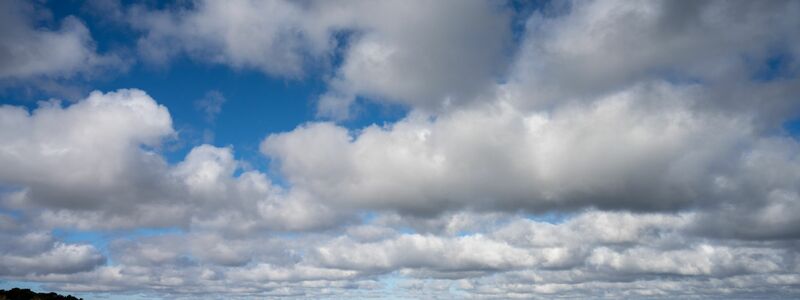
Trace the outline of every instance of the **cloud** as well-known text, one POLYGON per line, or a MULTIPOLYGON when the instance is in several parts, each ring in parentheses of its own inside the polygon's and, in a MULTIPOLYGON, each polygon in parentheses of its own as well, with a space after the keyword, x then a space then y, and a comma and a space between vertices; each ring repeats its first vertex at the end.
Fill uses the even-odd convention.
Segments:
POLYGON ((232 149, 201 145, 191 150, 184 160, 173 166, 168 165, 157 149, 163 140, 174 136, 171 117, 167 109, 140 90, 120 90, 108 93, 93 92, 85 99, 64 107, 59 101, 40 102, 34 111, 8 105, 0 107, 0 136, 5 142, 0 151, 0 161, 6 167, 0 173, 0 180, 11 189, 3 194, 4 205, 9 208, 35 210, 38 222, 45 226, 93 229, 135 228, 141 226, 165 227, 176 226, 226 227, 232 230, 255 230, 266 227, 290 230, 317 227, 337 223, 339 213, 305 196, 302 190, 285 191, 273 185, 262 172, 250 171, 234 176, 240 165, 233 157, 232 149), (232 215, 242 222, 229 222, 232 215))
POLYGON ((6 183, 22 188, 19 196, 29 201, 53 208, 89 208, 107 205, 108 198, 119 196, 118 192, 133 187, 147 186, 155 189, 159 187, 157 172, 165 167, 162 159, 145 150, 141 146, 157 147, 161 139, 173 134, 172 121, 166 107, 159 105, 144 92, 137 90, 121 90, 110 93, 93 92, 86 100, 64 107, 60 101, 40 102, 38 108, 30 112, 23 108, 5 105, 0 108, 2 127, 0 135, 4 141, 0 155, 0 160, 5 167, 0 173, 0 177, 6 183))
POLYGON ((501 5, 478 1, 460 3, 415 1, 411 3, 400 1, 373 2, 369 1, 341 2, 314 1, 306 3, 279 1, 236 1, 222 5, 213 1, 198 1, 187 8, 180 7, 166 10, 151 10, 141 6, 127 8, 127 18, 132 27, 143 33, 138 42, 139 53, 148 61, 165 64, 177 55, 186 54, 198 61, 227 65, 237 69, 252 69, 280 77, 301 78, 310 70, 322 69, 313 65, 328 65, 335 70, 329 81, 329 91, 319 97, 319 115, 342 119, 352 116, 351 106, 357 97, 365 97, 371 100, 425 108, 434 111, 445 109, 450 106, 473 101, 474 97, 490 87, 507 67, 511 40, 510 13, 501 5), (337 56, 341 56, 341 64, 335 62, 337 56))
POLYGON ((185 53, 201 61, 225 64, 237 68, 250 68, 281 76, 295 77, 303 75, 306 56, 317 56, 328 47, 327 41, 318 39, 305 33, 304 10, 300 4, 282 1, 236 1, 225 5, 212 1, 200 1, 192 5, 194 9, 175 8, 174 10, 152 11, 144 7, 132 7, 128 17, 132 27, 143 31, 143 35, 137 43, 140 54, 147 60, 158 63, 164 63, 176 55, 185 53))
POLYGON ((33 4, 16 1, 4 1, 2 5, 0 40, 0 80, 27 80, 39 78, 61 79, 79 76, 86 76, 90 77, 96 73, 105 69, 116 68, 124 66, 123 60, 112 54, 97 54, 95 43, 87 27, 80 20, 73 16, 66 16, 57 27, 52 29, 37 25, 39 17, 46 13, 33 4))
POLYGON ((21 256, 7 255, 2 256, 0 263, 0 269, 4 275, 44 274, 63 273, 74 273, 89 270, 106 262, 104 257, 95 250, 92 246, 86 245, 71 245, 57 243, 51 249, 46 252, 35 255, 27 253, 21 256))
POLYGON ((785 117, 785 111, 796 111, 795 94, 797 63, 787 63, 788 74, 796 74, 773 82, 752 81, 759 72, 764 72, 769 59, 783 55, 796 57, 800 50, 796 40, 784 38, 798 34, 798 22, 795 17, 800 11, 800 6, 791 1, 777 1, 769 3, 756 3, 744 1, 716 1, 694 2, 655 1, 644 3, 623 3, 616 1, 591 1, 587 2, 570 2, 567 8, 534 13, 527 22, 526 35, 510 77, 519 104, 540 109, 559 105, 564 102, 595 98, 595 94, 612 92, 642 81, 664 79, 679 83, 699 83, 712 88, 702 102, 715 110, 726 109, 754 110, 771 113, 767 117, 785 117), (773 89, 769 96, 760 93, 773 89))
MULTIPOLYGON (((343 295, 362 296, 383 291, 385 283, 378 280, 388 275, 395 282, 393 292, 400 296, 469 296, 483 298, 506 297, 576 297, 596 295, 597 290, 605 290, 607 298, 619 296, 665 298, 676 295, 728 296, 743 292, 766 297, 793 294, 792 286, 798 282, 796 252, 791 244, 762 244, 723 239, 713 239, 692 235, 689 230, 696 214, 651 214, 587 211, 567 221, 556 224, 532 220, 519 215, 503 215, 502 223, 473 234, 446 236, 400 232, 389 227, 383 227, 394 232, 371 241, 357 241, 345 232, 291 237, 225 237, 205 234, 167 235, 115 242, 111 250, 118 265, 98 267, 91 271, 60 277, 66 275, 28 275, 26 279, 51 282, 59 278, 56 288, 72 291, 135 291, 158 285, 161 295, 184 295, 188 293, 224 293, 233 297, 245 297, 253 295, 323 297, 343 295), (230 251, 235 258, 249 257, 250 261, 228 260, 230 251)), ((382 227, 377 221, 368 226, 382 227)))
MULTIPOLYGON (((800 231, 800 143, 781 127, 797 113, 797 23, 800 6, 793 2, 625 2, 603 0, 548 4, 533 11, 521 32, 512 32, 513 12, 501 5, 483 2, 304 2, 199 2, 156 9, 141 5, 110 7, 109 13, 128 22, 139 34, 139 53, 152 62, 165 63, 178 56, 297 80, 316 74, 326 79, 327 89, 319 103, 319 114, 346 118, 356 98, 408 106, 410 113, 397 121, 360 127, 312 120, 286 132, 265 133, 260 145, 271 170, 258 170, 236 157, 236 146, 203 144, 190 149, 183 159, 168 163, 159 145, 175 135, 169 110, 143 91, 132 89, 93 93, 71 104, 44 100, 34 109, 8 105, 0 106, 0 239, 0 277, 9 280, 40 283, 55 290, 105 294, 139 293, 152 298, 225 297, 367 298, 393 296, 399 298, 632 298, 661 299, 796 298, 800 293, 800 261, 797 241, 800 231), (78 243, 59 229, 102 234, 101 240, 78 243), (784 56, 777 68, 766 62, 784 56)), ((197 104, 210 120, 220 112, 225 98, 212 92, 197 104)), ((36 29, 42 36, 61 32, 36 29)))
POLYGON ((223 104, 227 101, 223 94, 215 90, 213 90, 206 93, 202 99, 195 101, 195 105, 196 109, 200 110, 205 113, 205 118, 207 122, 213 122, 217 116, 221 113, 223 104))
POLYGON ((208 145, 203 145, 193 148, 185 159, 172 170, 172 177, 182 181, 181 186, 190 205, 195 207, 191 222, 194 227, 235 232, 249 232, 267 229, 282 230, 303 230, 328 227, 337 224, 347 212, 337 211, 314 198, 310 198, 301 190, 287 190, 272 184, 264 173, 257 171, 246 171, 237 176, 233 176, 238 167, 238 162, 233 159, 233 154, 230 148, 219 148, 208 145))
POLYGON ((19 277, 29 275, 67 274, 90 271, 97 267, 106 263, 106 257, 91 245, 86 244, 66 243, 57 240, 49 233, 22 227, 23 223, 13 220, 6 220, 14 227, 0 228, 0 237, 4 242, 0 249, 0 276, 9 277, 19 277))
POLYGON ((359 33, 351 39, 345 51, 343 61, 330 83, 330 90, 320 98, 319 113, 327 116, 348 117, 348 107, 358 96, 380 102, 396 103, 436 112, 475 101, 476 96, 484 92, 499 79, 507 64, 511 41, 511 15, 502 5, 478 1, 469 1, 456 3, 419 1, 411 3, 398 1, 376 2, 354 2, 348 9, 359 33))
POLYGON ((665 211, 716 206, 741 200, 745 193, 755 206, 771 203, 770 193, 797 190, 798 186, 789 181, 796 176, 791 164, 776 168, 785 171, 785 180, 766 181, 751 175, 760 170, 773 170, 770 162, 753 160, 772 147, 780 148, 777 161, 791 162, 798 145, 791 137, 760 137, 748 115, 694 111, 695 103, 703 100, 696 88, 655 82, 598 98, 591 106, 568 105, 548 113, 521 111, 504 102, 438 116, 433 120, 416 114, 386 127, 372 126, 353 132, 329 123, 311 123, 286 133, 270 135, 262 144, 262 152, 279 161, 281 170, 295 187, 301 187, 345 206, 395 210, 413 214, 433 214, 466 208, 490 211, 514 211, 520 209, 535 212, 592 207, 641 211, 665 211), (725 183, 731 183, 745 190, 726 190, 725 183))

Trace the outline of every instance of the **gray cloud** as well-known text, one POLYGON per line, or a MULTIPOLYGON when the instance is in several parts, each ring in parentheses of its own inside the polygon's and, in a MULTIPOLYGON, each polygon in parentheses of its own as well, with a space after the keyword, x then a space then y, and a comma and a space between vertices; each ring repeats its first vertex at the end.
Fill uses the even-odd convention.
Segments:
POLYGON ((796 16, 800 11, 800 7, 794 1, 775 1, 767 3, 756 3, 748 1, 655 1, 644 3, 620 3, 616 1, 592 1, 588 2, 571 2, 565 13, 536 13, 528 20, 526 37, 511 76, 511 87, 521 105, 547 109, 564 102, 595 98, 595 94, 613 92, 638 82, 656 79, 664 79, 676 82, 698 82, 710 89, 702 102, 715 110, 736 109, 750 111, 769 112, 767 118, 784 117, 788 106, 796 110, 797 62, 789 62, 777 81, 766 83, 752 80, 767 68, 768 59, 779 56, 797 57, 800 47, 796 39, 786 38, 798 35, 798 22, 796 16), (763 93, 772 89, 768 96, 763 93))
MULTIPOLYGON (((279 160, 282 171, 293 184, 346 206, 397 210, 408 213, 431 214, 466 208, 494 211, 525 209, 533 212, 588 207, 650 211, 721 207, 726 203, 747 202, 759 207, 780 201, 772 195, 783 191, 790 197, 798 190, 793 155, 799 145, 789 137, 760 137, 750 115, 694 111, 695 104, 704 98, 695 88, 656 83, 643 85, 598 99, 590 106, 569 105, 549 113, 519 111, 506 102, 439 116, 435 120, 413 115, 388 127, 372 126, 354 133, 330 123, 311 123, 291 132, 269 136, 261 146, 264 153, 279 160), (756 173, 782 172, 768 180, 756 173)), ((797 218, 786 217, 778 227, 785 228, 797 218)), ((786 205, 782 211, 794 211, 786 205)))
MULTIPOLYGON (((715 298, 723 296, 750 295, 764 297, 796 296, 798 262, 795 248, 791 243, 769 244, 705 238, 688 233, 696 214, 646 214, 588 211, 564 222, 556 224, 535 221, 516 215, 503 215, 504 224, 467 235, 440 236, 429 234, 402 233, 388 227, 393 233, 368 242, 355 240, 348 233, 318 234, 296 237, 257 237, 235 238, 201 234, 166 235, 133 241, 121 240, 112 247, 116 264, 73 275, 27 275, 26 280, 51 282, 57 288, 72 291, 134 291, 158 286, 158 294, 178 296, 200 293, 224 293, 232 297, 292 295, 301 297, 362 296, 380 292, 385 283, 378 280, 385 276, 395 277, 395 295, 411 297, 426 295, 445 297, 457 295, 481 298, 594 297, 614 297, 618 296, 664 298, 680 295, 715 298), (228 251, 238 252, 235 257, 251 257, 247 262, 227 260, 228 251), (597 295, 598 290, 606 290, 607 294, 597 295)), ((374 227, 383 227, 378 223, 370 223, 374 227)))
MULTIPOLYGON (((105 294, 139 293, 156 298, 381 298, 389 293, 399 298, 615 298, 662 299, 797 298, 800 293, 800 262, 797 239, 800 234, 800 143, 779 127, 797 112, 797 23, 800 6, 793 2, 624 2, 603 0, 550 5, 531 14, 519 45, 509 44, 511 12, 489 3, 324 2, 201 2, 153 11, 142 6, 110 7, 110 12, 140 32, 139 53, 147 59, 162 64, 177 56, 292 78, 303 78, 310 69, 322 68, 331 75, 319 111, 345 118, 355 97, 409 106, 410 114, 395 122, 352 129, 330 122, 311 121, 285 133, 267 133, 259 148, 270 160, 276 174, 255 170, 236 158, 233 146, 199 145, 173 165, 161 156, 160 143, 175 136, 169 111, 141 90, 96 92, 72 104, 46 100, 33 110, 7 105, 0 107, 0 198, 0 238, 0 275, 3 279, 39 283, 56 290, 105 294), (71 242, 51 232, 62 228, 102 232, 108 247, 71 242), (783 66, 773 71, 764 62, 780 54, 788 57, 783 66), (341 55, 342 63, 327 71, 334 55, 341 55), (282 184, 274 183, 269 175, 281 176, 282 184), (157 228, 151 235, 136 231, 157 228)), ((47 38, 58 32, 70 40, 91 41, 84 26, 63 24, 60 32, 27 28, 47 38)), ((217 114, 223 101, 213 95, 199 106, 209 115, 217 114)))
POLYGON ((8 106, 0 107, 1 123, 0 136, 5 141, 0 159, 5 167, 0 173, 0 177, 6 183, 22 187, 18 196, 49 207, 82 208, 102 206, 107 199, 122 190, 136 190, 144 186, 158 187, 156 172, 165 167, 162 159, 141 149, 139 145, 157 146, 161 139, 173 134, 169 112, 143 92, 136 90, 121 90, 117 92, 105 94, 95 91, 85 100, 64 108, 59 101, 40 102, 38 108, 31 112, 23 108, 8 106))
MULTIPOLYGON (((0 238, 4 241, 0 247, 0 276, 7 277, 19 277, 29 275, 70 274, 89 271, 106 263, 106 257, 97 250, 94 246, 86 244, 66 243, 58 240, 47 232, 23 227, 25 223, 9 218, 4 221, 9 225, 0 229, 0 238)), ((6 214, 1 217, 7 218, 6 214)))
POLYGON ((0 106, 0 138, 4 139, 0 160, 6 167, 0 173, 0 179, 9 189, 2 197, 5 207, 13 209, 30 209, 41 226, 89 229, 112 229, 119 228, 189 226, 235 231, 257 230, 261 228, 276 228, 291 230, 321 227, 337 223, 341 214, 310 198, 300 189, 285 190, 272 184, 263 173, 251 170, 234 177, 241 164, 233 158, 232 149, 203 145, 194 148, 183 161, 173 166, 167 165, 157 150, 161 141, 174 135, 171 118, 167 109, 139 90, 121 90, 108 93, 93 92, 88 98, 68 106, 56 101, 43 102, 32 113, 21 107, 0 106))
POLYGON ((349 115, 348 106, 359 96, 375 100, 403 104, 413 107, 436 112, 474 101, 476 96, 485 92, 499 79, 507 64, 511 40, 510 12, 498 4, 478 1, 446 2, 430 2, 420 1, 411 3, 399 1, 367 2, 352 4, 347 11, 360 34, 348 44, 343 63, 330 83, 330 90, 320 98, 320 114, 341 118, 349 115))
POLYGON ((411 3, 400 1, 314 1, 303 3, 280 1, 236 1, 223 5, 213 1, 197 1, 189 8, 177 8, 166 10, 152 10, 139 6, 115 9, 115 15, 125 14, 132 27, 144 33, 138 42, 139 53, 148 61, 165 65, 172 57, 185 53, 199 61, 229 65, 235 68, 258 70, 271 75, 300 78, 314 65, 329 65, 334 56, 342 55, 342 62, 329 79, 329 91, 320 97, 318 111, 320 115, 340 119, 350 117, 355 97, 366 97, 374 101, 396 103, 437 111, 473 100, 475 96, 488 90, 506 69, 511 48, 510 14, 501 4, 473 1, 455 3, 416 1, 411 3))
MULTIPOLYGON (((99 72, 113 68, 123 68, 127 65, 121 58, 113 54, 101 54, 97 53, 95 44, 88 29, 80 20, 73 16, 67 16, 54 28, 41 27, 34 25, 50 13, 33 4, 21 1, 3 1, 0 18, 0 73, 0 83, 7 85, 7 81, 54 79, 61 79, 79 76, 90 77, 99 72)), ((40 84, 54 84, 47 81, 40 84)))
POLYGON ((282 1, 238 1, 224 4, 213 1, 199 1, 192 5, 193 9, 176 8, 162 11, 150 10, 142 6, 131 7, 126 13, 131 26, 144 32, 137 44, 140 54, 147 60, 157 63, 165 63, 175 55, 186 53, 202 61, 225 64, 238 68, 252 68, 271 74, 293 77, 301 76, 304 72, 305 56, 318 56, 329 47, 327 40, 318 33, 306 34, 304 20, 308 15, 300 4, 282 1))

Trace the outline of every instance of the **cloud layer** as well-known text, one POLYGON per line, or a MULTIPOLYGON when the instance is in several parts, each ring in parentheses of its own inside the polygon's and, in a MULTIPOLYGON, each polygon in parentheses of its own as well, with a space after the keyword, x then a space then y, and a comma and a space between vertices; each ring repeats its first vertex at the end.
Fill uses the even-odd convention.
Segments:
MULTIPOLYGON (((0 278, 71 292, 144 294, 155 298, 254 298, 288 296, 302 298, 551 298, 672 299, 791 298, 800 296, 800 142, 784 125, 800 116, 798 72, 800 4, 790 1, 628 2, 602 1, 547 3, 528 12, 497 2, 370 2, 198 1, 185 6, 109 5, 104 12, 137 34, 136 51, 142 61, 166 66, 183 55, 196 62, 258 71, 273 77, 303 80, 321 73, 326 85, 316 101, 318 118, 284 132, 264 132, 259 151, 270 161, 269 170, 257 168, 237 157, 234 146, 201 144, 177 159, 166 159, 163 145, 178 138, 169 109, 142 90, 95 91, 72 104, 50 99, 32 107, 0 105, 0 239, 0 278), (396 121, 353 128, 337 122, 356 113, 359 99, 384 105, 402 105, 410 112, 396 121), (80 239, 81 234, 102 236, 96 239, 80 239)), ((113 56, 96 54, 88 28, 74 17, 66 17, 57 30, 42 29, 20 18, 9 16, 1 44, 10 53, 0 72, 5 78, 68 77, 92 70, 113 56)), ((233 99, 213 90, 195 104, 210 121, 233 99)), ((26 3, 8 2, 17 11, 33 10, 26 3)))

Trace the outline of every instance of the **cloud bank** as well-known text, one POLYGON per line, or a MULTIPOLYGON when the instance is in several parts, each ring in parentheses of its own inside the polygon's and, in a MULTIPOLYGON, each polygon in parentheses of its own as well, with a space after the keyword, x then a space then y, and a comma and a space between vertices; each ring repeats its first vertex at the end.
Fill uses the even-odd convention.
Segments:
MULTIPOLYGON (((71 292, 144 294, 155 298, 257 298, 266 297, 329 298, 566 298, 707 299, 762 298, 782 299, 800 296, 800 142, 785 125, 800 116, 798 73, 800 3, 791 1, 626 2, 602 0, 547 3, 526 13, 495 2, 318 1, 300 2, 268 1, 200 2, 156 8, 137 4, 106 7, 110 17, 137 33, 136 52, 147 63, 167 65, 183 56, 200 63, 255 70, 274 77, 302 80, 316 73, 325 74, 325 88, 316 101, 318 118, 284 132, 264 132, 259 151, 270 161, 270 170, 255 168, 236 156, 235 146, 199 144, 175 162, 164 157, 163 144, 177 138, 170 110, 142 90, 95 91, 77 102, 43 101, 32 107, 0 105, 0 237, 11 242, 0 245, 0 278, 71 292), (396 121, 354 128, 336 122, 353 116, 358 100, 407 107, 408 114, 396 121), (58 235, 59 229, 105 235, 103 244, 71 240, 58 235)), ((87 28, 69 17, 56 32, 38 29, 12 18, 2 44, 58 50, 76 56, 65 61, 98 61, 87 28), (58 40, 81 49, 46 46, 58 40)), ((80 73, 85 64, 32 63, 11 54, 0 75, 15 79, 80 73)), ((231 98, 215 92, 197 104, 211 121, 231 98)))

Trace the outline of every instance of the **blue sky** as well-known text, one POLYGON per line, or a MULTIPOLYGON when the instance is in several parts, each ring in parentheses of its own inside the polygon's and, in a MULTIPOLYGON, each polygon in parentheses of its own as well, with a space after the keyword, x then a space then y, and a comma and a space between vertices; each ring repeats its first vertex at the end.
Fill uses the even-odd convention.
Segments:
POLYGON ((11 1, 0 5, 0 235, 0 288, 22 287, 78 295, 86 299, 259 299, 267 297, 420 299, 429 298, 746 298, 784 299, 800 296, 797 240, 800 236, 800 62, 800 4, 790 1, 625 2, 621 1, 248 1, 11 1))

